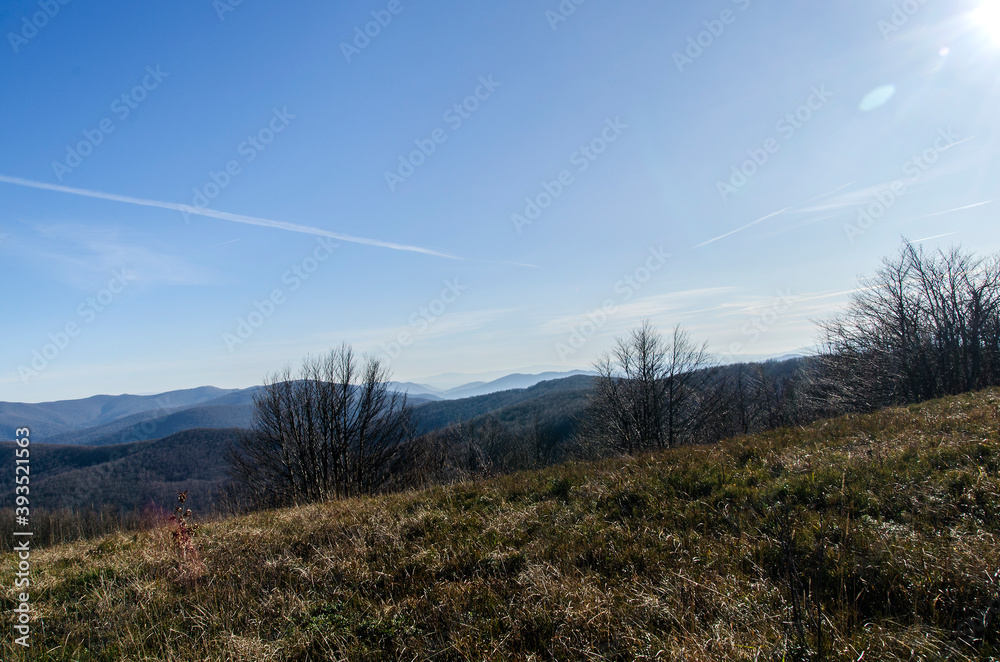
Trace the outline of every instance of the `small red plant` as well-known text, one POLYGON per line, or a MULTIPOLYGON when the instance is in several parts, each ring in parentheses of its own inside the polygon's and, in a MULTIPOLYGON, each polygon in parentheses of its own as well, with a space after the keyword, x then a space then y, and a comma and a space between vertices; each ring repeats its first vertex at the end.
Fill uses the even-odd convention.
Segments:
POLYGON ((191 522, 192 513, 191 509, 186 507, 188 491, 178 493, 178 504, 173 515, 169 517, 171 534, 178 557, 178 578, 185 583, 192 583, 204 575, 207 569, 198 552, 194 540, 194 536, 200 525, 191 522))

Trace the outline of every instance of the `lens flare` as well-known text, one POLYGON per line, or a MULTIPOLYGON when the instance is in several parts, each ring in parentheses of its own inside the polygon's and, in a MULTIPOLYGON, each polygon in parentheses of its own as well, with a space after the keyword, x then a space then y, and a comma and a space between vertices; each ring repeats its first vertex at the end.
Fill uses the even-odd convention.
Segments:
POLYGON ((972 17, 977 26, 986 31, 994 41, 1000 43, 1000 1, 996 0, 985 0, 978 8, 973 11, 972 17))

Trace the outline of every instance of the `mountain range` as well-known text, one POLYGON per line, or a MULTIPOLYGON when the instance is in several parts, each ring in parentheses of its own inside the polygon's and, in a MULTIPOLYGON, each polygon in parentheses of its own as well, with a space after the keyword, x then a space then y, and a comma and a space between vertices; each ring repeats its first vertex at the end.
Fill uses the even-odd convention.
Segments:
MULTIPOLYGON (((81 400, 34 404, 0 402, 0 437, 13 440, 16 427, 31 427, 32 500, 46 510, 114 507, 128 510, 169 504, 179 491, 190 489, 207 509, 215 506, 226 478, 226 450, 251 423, 253 395, 259 387, 231 391, 207 387, 147 396, 97 396, 81 400)), ((511 375, 490 383, 475 383, 433 394, 410 395, 418 433, 425 433, 454 424, 494 416, 515 432, 540 423, 562 438, 569 436, 585 404, 592 377, 582 374, 545 373, 538 375, 511 375), (442 398, 461 393, 481 393, 468 397, 442 398)), ((0 463, 0 507, 9 506, 14 494, 14 462, 0 463)), ((14 443, 0 440, 0 451, 13 457, 14 443)), ((397 385, 397 390, 410 392, 405 385, 397 385)))
MULTIPOLYGON (((207 386, 152 395, 99 395, 83 399, 40 403, 0 402, 0 440, 13 440, 17 428, 29 427, 32 440, 39 443, 97 445, 109 445, 157 439, 190 429, 213 429, 246 428, 251 422, 253 398, 259 387, 240 389, 223 389, 207 386)), ((481 396, 514 389, 527 389, 541 382, 586 374, 582 370, 562 373, 548 372, 534 375, 512 374, 488 382, 476 381, 447 389, 421 384, 394 382, 395 390, 406 393, 411 404, 419 408, 423 404, 481 396)))
MULTIPOLYGON (((204 387, 152 395, 96 396, 80 400, 43 403, 0 403, 0 451, 13 453, 15 428, 31 427, 32 502, 45 509, 136 508, 166 503, 180 490, 194 490, 207 508, 215 504, 226 478, 226 451, 251 423, 254 395, 260 387, 232 390, 204 387)), ((574 435, 589 398, 594 376, 576 371, 570 373, 510 374, 489 382, 471 382, 445 390, 404 382, 393 385, 412 403, 417 434, 429 433, 457 423, 477 423, 496 418, 513 435, 543 434, 556 448, 574 435)), ((10 505, 14 494, 13 462, 0 463, 0 508, 10 505)), ((774 373, 794 369, 794 361, 767 363, 774 373)))
MULTIPOLYGON (((515 373, 487 381, 480 380, 472 381, 450 388, 437 387, 422 383, 404 382, 394 382, 396 389, 409 395, 431 399, 441 399, 446 400, 478 396, 506 390, 528 388, 540 382, 554 380, 579 375, 594 375, 589 371, 576 370, 565 372, 548 371, 537 374, 527 374, 515 373)), ((435 379, 443 381, 467 375, 448 374, 439 376, 435 379)))

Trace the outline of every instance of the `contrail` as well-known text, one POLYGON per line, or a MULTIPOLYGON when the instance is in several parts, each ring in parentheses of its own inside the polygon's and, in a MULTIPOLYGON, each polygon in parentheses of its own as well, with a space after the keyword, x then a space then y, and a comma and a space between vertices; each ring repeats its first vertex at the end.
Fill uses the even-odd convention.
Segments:
POLYGON ((700 248, 747 229, 755 225, 771 218, 792 210, 802 207, 810 202, 824 198, 838 192, 855 184, 857 181, 852 181, 833 190, 823 194, 819 195, 799 204, 791 206, 763 217, 727 233, 696 245, 692 248, 700 248))
POLYGON ((916 240, 910 243, 916 244, 923 243, 931 240, 945 237, 950 236, 957 234, 957 232, 951 232, 949 233, 941 234, 916 240))
MULTIPOLYGON (((929 218, 969 209, 975 208, 996 202, 996 199, 994 199, 959 207, 952 209, 923 216, 918 218, 922 219, 925 218, 929 218)), ((916 220, 915 218, 910 220, 916 220)))
POLYGON ((822 194, 808 200, 801 204, 805 205, 809 203, 829 196, 853 185, 858 182, 854 181, 839 187, 827 193, 822 194))
POLYGON ((959 211, 980 207, 997 202, 1000 198, 967 205, 943 211, 910 218, 901 223, 908 223, 913 221, 926 219, 944 215, 959 211))
POLYGON ((974 134, 974 135, 961 140, 955 141, 957 142, 952 143, 941 150, 942 151, 946 151, 954 147, 964 143, 972 140, 978 137, 978 134, 974 134))
POLYGON ((147 207, 166 209, 199 216, 245 224, 278 229, 310 235, 328 237, 341 241, 402 251, 419 253, 454 260, 466 259, 421 247, 382 241, 337 233, 314 227, 261 218, 228 213, 205 208, 198 208, 182 204, 158 201, 69 187, 2 175, 0 175, 0 182, 20 186, 147 207))
POLYGON ((696 245, 692 248, 699 248, 705 246, 742 231, 768 219, 784 213, 794 208, 795 207, 788 207, 779 211, 772 213, 722 235, 696 245))

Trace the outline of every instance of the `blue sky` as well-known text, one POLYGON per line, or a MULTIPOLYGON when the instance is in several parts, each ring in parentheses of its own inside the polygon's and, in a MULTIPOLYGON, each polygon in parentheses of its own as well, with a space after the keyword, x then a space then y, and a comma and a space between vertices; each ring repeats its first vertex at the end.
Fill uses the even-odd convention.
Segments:
POLYGON ((1000 22, 994 1, 864 1, 560 2, 261 2, 110 3, 10 0, 0 14, 0 80, 5 97, 0 107, 0 272, 4 318, 0 330, 0 401, 35 401, 199 386, 244 387, 283 366, 347 341, 360 351, 383 354, 399 380, 419 380, 443 373, 585 368, 621 334, 647 316, 663 329, 680 322, 725 360, 793 352, 816 342, 815 322, 842 307, 855 283, 906 237, 932 248, 957 243, 983 253, 997 251, 1000 22))

